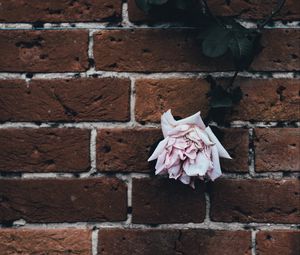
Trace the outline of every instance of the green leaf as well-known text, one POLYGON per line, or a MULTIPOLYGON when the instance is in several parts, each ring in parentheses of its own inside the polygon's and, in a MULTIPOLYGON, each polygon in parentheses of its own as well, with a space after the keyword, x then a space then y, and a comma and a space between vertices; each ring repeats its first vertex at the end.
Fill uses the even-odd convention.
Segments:
POLYGON ((149 5, 148 0, 135 0, 137 6, 142 10, 147 13, 148 12, 151 10, 151 6, 149 5))
POLYGON ((157 5, 162 5, 168 2, 168 0, 148 0, 149 5, 150 4, 157 5))
POLYGON ((230 39, 230 35, 229 31, 225 28, 220 26, 221 25, 216 25, 214 26, 209 28, 209 32, 207 36, 205 38, 202 43, 202 48, 204 55, 210 57, 214 58, 219 57, 225 54, 228 49, 228 43, 230 39))

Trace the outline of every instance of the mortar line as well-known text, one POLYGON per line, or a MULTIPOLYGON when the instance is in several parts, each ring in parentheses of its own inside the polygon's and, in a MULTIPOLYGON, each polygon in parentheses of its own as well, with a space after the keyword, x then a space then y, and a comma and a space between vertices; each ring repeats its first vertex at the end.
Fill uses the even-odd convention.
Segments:
MULTIPOLYGON (((94 77, 103 78, 124 78, 147 79, 157 79, 180 78, 205 78, 209 75, 215 78, 231 78, 235 72, 231 71, 223 71, 215 72, 201 71, 179 72, 174 71, 164 72, 146 72, 124 71, 119 72, 113 71, 102 71, 100 70, 96 71, 95 68, 91 68, 84 72, 54 72, 48 73, 38 72, 32 73, 33 75, 32 80, 55 79, 78 79, 78 77, 85 78, 90 78, 94 77)), ((246 71, 238 74, 238 77, 244 78, 265 79, 300 79, 300 72, 281 71, 246 71)), ((26 75, 22 72, 0 72, 0 80, 21 79, 27 80, 26 75)), ((90 40, 88 49, 89 51, 88 55, 93 57, 93 40, 90 40)), ((91 38, 93 37, 94 31, 90 31, 91 38)))
MULTIPOLYGON (((136 224, 128 223, 126 219, 126 221, 112 222, 87 222, 65 223, 26 223, 24 220, 24 224, 20 225, 13 224, 13 228, 24 229, 24 228, 39 229, 43 229, 47 228, 49 229, 68 228, 89 229, 112 228, 119 228, 142 229, 189 229, 191 228, 198 229, 229 230, 245 230, 243 231, 252 230, 264 230, 268 231, 275 230, 299 230, 300 224, 291 224, 269 223, 268 222, 264 223, 253 222, 249 223, 235 222, 215 222, 189 223, 158 224, 154 226, 146 224, 136 224)), ((8 228, 5 226, 0 226, 2 228, 8 228)))
POLYGON ((98 255, 98 237, 99 229, 96 228, 92 230, 92 255, 98 255))
POLYGON ((251 233, 251 255, 256 255, 256 236, 257 230, 254 229, 254 231, 252 228, 251 233))
MULTIPOLYGON (((128 122, 88 122, 84 121, 80 122, 43 122, 39 123, 33 122, 4 122, 0 123, 0 129, 6 129, 29 128, 35 129, 42 128, 56 128, 60 129, 65 128, 92 129, 90 130, 96 129, 109 128, 113 129, 118 128, 130 129, 134 128, 138 129, 149 128, 159 128, 162 126, 158 123, 152 122, 148 122, 141 124, 135 121, 134 116, 134 109, 133 108, 130 114, 132 119, 128 122)), ((214 126, 220 128, 275 128, 295 128, 300 127, 300 122, 293 121, 287 122, 279 122, 281 121, 273 122, 261 122, 237 121, 233 121, 227 126, 218 125, 215 123, 209 123, 210 126, 214 126)), ((132 103, 133 105, 135 100, 133 97, 132 103)), ((135 108, 134 105, 130 107, 135 108)))
POLYGON ((253 128, 251 128, 248 130, 249 144, 248 152, 249 156, 248 159, 249 160, 248 165, 249 163, 249 172, 250 176, 255 177, 255 156, 254 139, 254 132, 253 128))
MULTIPOLYGON (((122 10, 122 21, 120 22, 117 21, 113 23, 107 22, 47 22, 43 23, 41 27, 34 27, 33 23, 27 22, 20 23, 16 22, 4 22, 0 23, 0 30, 53 30, 65 30, 88 29, 96 29, 100 31, 107 30, 126 30, 134 28, 135 29, 199 29, 199 27, 187 26, 180 22, 156 22, 152 24, 146 23, 148 22, 131 23, 128 18, 128 7, 127 3, 123 3, 122 10), (119 26, 121 23, 122 27, 119 26)), ((273 22, 273 25, 267 25, 265 29, 273 30, 278 29, 296 29, 300 28, 300 21, 288 21, 278 20, 273 22)), ((257 29, 257 22, 253 22, 249 20, 241 19, 234 19, 239 23, 247 28, 257 29)))

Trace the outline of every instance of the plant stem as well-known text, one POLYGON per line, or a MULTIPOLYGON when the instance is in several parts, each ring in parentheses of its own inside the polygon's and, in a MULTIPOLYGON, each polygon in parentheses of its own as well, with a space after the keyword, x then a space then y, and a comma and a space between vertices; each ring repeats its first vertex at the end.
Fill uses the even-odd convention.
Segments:
POLYGON ((260 24, 258 24, 258 29, 260 30, 264 29, 265 26, 270 22, 273 17, 279 13, 285 4, 286 0, 278 0, 276 8, 272 11, 270 15, 260 24))

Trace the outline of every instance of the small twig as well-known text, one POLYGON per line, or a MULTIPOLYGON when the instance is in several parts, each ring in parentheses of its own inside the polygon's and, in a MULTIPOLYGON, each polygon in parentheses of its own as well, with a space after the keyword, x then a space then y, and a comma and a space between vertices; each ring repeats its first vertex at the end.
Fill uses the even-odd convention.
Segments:
POLYGON ((227 27, 212 13, 210 9, 206 0, 202 0, 203 3, 206 11, 209 16, 216 21, 216 23, 225 28, 227 27))
POLYGON ((273 17, 279 13, 285 4, 286 0, 278 0, 276 8, 272 11, 270 15, 260 24, 258 24, 258 29, 261 30, 270 22, 273 17))
POLYGON ((233 87, 234 82, 236 79, 239 72, 239 70, 236 70, 233 76, 231 77, 229 85, 228 84, 227 89, 233 87))

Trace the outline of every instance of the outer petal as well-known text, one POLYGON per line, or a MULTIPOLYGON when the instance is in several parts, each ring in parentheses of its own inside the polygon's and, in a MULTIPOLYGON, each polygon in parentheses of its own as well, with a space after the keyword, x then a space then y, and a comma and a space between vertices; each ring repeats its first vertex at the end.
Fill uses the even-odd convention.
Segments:
POLYGON ((168 137, 166 138, 160 142, 153 153, 148 160, 149 161, 151 161, 157 159, 160 154, 162 153, 168 142, 169 138, 168 137))
POLYGON ((213 181, 217 178, 221 176, 222 174, 220 166, 219 157, 218 149, 215 144, 213 147, 212 145, 212 156, 213 166, 213 170, 208 172, 208 174, 212 181, 213 181))
POLYGON ((204 176, 211 167, 211 163, 209 159, 202 153, 201 152, 197 155, 195 163, 193 164, 184 165, 184 170, 188 176, 196 176, 201 175, 199 176, 204 176))
POLYGON ((219 154, 220 157, 225 158, 232 159, 228 153, 225 149, 221 144, 210 128, 211 127, 207 127, 205 130, 212 142, 214 142, 218 150, 219 154))
POLYGON ((164 137, 166 137, 168 132, 170 131, 178 125, 186 124, 190 124, 199 126, 201 129, 205 129, 205 126, 203 121, 200 115, 200 111, 195 114, 186 118, 176 121, 173 116, 171 112, 171 110, 169 110, 163 114, 161 118, 161 124, 164 137))

